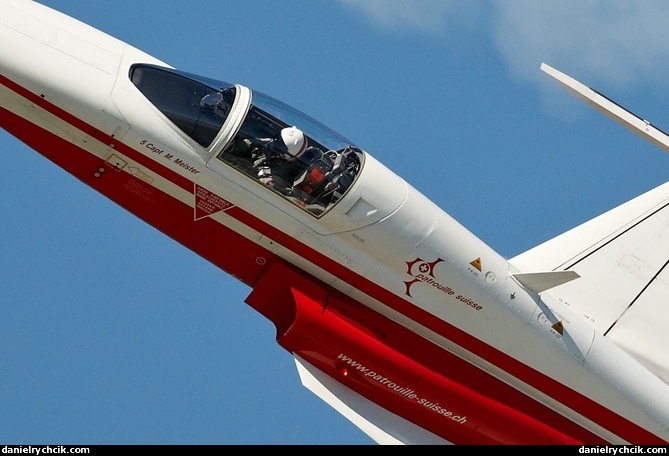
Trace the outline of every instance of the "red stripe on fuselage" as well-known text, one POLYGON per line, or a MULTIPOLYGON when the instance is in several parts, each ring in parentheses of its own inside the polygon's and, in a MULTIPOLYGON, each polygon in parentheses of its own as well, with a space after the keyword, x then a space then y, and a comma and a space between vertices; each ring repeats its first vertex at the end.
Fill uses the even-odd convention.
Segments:
MULTIPOLYGON (((431 314, 333 260, 240 208, 236 206, 228 210, 226 214, 304 258, 319 268, 353 286, 374 299, 395 310, 535 388, 629 442, 651 444, 662 444, 667 442, 579 393, 431 314)), ((6 110, 3 114, 3 125, 6 129, 36 150, 149 223, 247 284, 253 287, 268 266, 276 259, 274 255, 237 233, 208 217, 190 225, 182 222, 192 217, 192 207, 179 203, 189 213, 181 218, 172 213, 168 220, 156 213, 155 209, 138 207, 128 197, 123 197, 111 186, 104 186, 87 177, 86 171, 74 169, 76 164, 70 161, 63 163, 53 152, 53 141, 65 141, 45 131, 50 139, 30 140, 37 134, 28 132, 29 127, 23 124, 17 132, 6 126, 15 115, 6 110), (208 249, 214 244, 205 242, 211 237, 229 236, 236 242, 226 244, 225 252, 212 252, 202 248, 206 244, 208 249), (197 233, 204 229, 208 234, 198 240, 197 233), (234 255, 230 255, 230 244, 236 244, 234 255), (260 264, 255 260, 262 257, 266 262, 260 264), (177 217, 180 223, 173 223, 177 217), (225 234, 216 231, 223 230, 225 234)), ((99 130, 10 80, 0 75, 0 83, 69 124, 105 144, 113 144, 116 150, 187 191, 193 192, 194 182, 99 130)), ((152 187, 162 198, 173 199, 160 190, 152 187)), ((99 163, 103 161, 85 152, 99 163)), ((21 121, 14 119, 14 124, 18 125, 21 121)), ((69 147, 78 147, 67 142, 69 147)))

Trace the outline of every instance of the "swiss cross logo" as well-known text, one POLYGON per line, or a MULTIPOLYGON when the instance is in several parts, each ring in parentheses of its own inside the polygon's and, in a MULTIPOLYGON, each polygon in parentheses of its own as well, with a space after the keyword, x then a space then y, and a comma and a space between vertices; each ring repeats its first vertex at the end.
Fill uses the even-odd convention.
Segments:
POLYGON ((438 258, 433 261, 429 262, 420 258, 416 258, 415 260, 407 262, 407 272, 413 279, 404 282, 406 287, 406 295, 411 297, 411 291, 414 284, 419 283, 425 283, 434 287, 448 294, 453 294, 453 290, 449 287, 443 286, 436 280, 435 273, 435 266, 445 260, 438 258))
POLYGON ((444 293, 445 302, 467 305, 466 307, 480 312, 484 307, 478 301, 476 297, 466 294, 458 293, 450 286, 441 281, 449 280, 447 271, 442 268, 439 278, 435 272, 440 263, 444 262, 443 258, 438 258, 432 261, 427 261, 417 257, 415 260, 406 262, 407 268, 407 274, 412 278, 404 282, 406 289, 406 295, 413 298, 412 291, 415 291, 414 285, 419 284, 418 286, 423 288, 427 286, 438 292, 444 293))

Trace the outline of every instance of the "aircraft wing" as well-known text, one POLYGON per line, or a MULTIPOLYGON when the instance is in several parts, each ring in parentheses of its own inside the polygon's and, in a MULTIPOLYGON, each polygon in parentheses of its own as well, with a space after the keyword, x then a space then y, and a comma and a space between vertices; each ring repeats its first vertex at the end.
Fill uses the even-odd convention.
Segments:
POLYGON ((384 445, 418 444, 441 445, 449 442, 390 412, 333 379, 300 357, 295 354, 295 361, 302 384, 358 427, 376 442, 384 445))
MULTIPOLYGON (((510 263, 520 272, 551 271, 572 271, 578 274, 579 278, 546 291, 564 302, 593 327, 630 354, 665 382, 669 382, 669 281, 669 182, 660 186, 511 259, 510 263)), ((544 64, 542 68, 576 96, 664 150, 669 152, 669 137, 646 121, 638 117, 589 88, 544 64)))

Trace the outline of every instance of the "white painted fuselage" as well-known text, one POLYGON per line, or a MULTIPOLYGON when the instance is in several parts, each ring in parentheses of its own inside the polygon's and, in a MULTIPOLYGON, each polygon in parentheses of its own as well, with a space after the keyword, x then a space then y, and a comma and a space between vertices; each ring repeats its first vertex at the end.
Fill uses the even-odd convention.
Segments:
MULTIPOLYGON (((662 444, 669 441, 669 387, 571 312, 565 304, 539 287, 531 277, 514 274, 538 271, 517 271, 504 259, 437 206, 367 153, 363 153, 359 172, 339 200, 317 215, 218 158, 225 145, 203 146, 177 126, 140 91, 130 77, 134 64, 170 66, 104 33, 30 0, 0 0, 0 126, 110 199, 253 288, 247 302, 277 325, 277 341, 302 363, 333 380, 352 395, 348 405, 364 416, 370 402, 384 410, 381 422, 397 440, 412 443, 439 441, 458 443, 628 443, 662 444), (394 430, 406 421, 420 430, 419 434, 394 430)), ((563 278, 557 274, 547 276, 557 287, 563 278)))

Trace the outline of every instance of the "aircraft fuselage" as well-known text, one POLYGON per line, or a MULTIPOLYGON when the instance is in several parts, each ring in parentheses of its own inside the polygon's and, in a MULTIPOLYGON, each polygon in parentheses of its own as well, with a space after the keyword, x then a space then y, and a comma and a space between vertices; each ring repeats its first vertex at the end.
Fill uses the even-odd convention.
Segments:
POLYGON ((272 159, 263 148, 268 139, 252 130, 250 116, 254 108, 265 134, 304 118, 292 111, 285 120, 254 90, 177 72, 164 62, 82 23, 31 1, 0 0, 0 126, 41 154, 132 213, 254 289, 246 302, 275 323, 277 342, 303 362, 354 392, 350 406, 378 405, 399 423, 410 422, 434 442, 473 443, 665 443, 669 440, 666 386, 652 375, 630 375, 637 363, 575 316, 566 304, 544 296, 517 280, 508 262, 437 206, 363 150, 335 135, 320 140, 315 127, 299 124, 320 147, 316 161, 304 163, 288 189, 267 185, 262 174, 272 159), (241 152, 231 145, 245 138, 252 147, 241 152), (343 147, 329 147, 337 138, 343 147))

